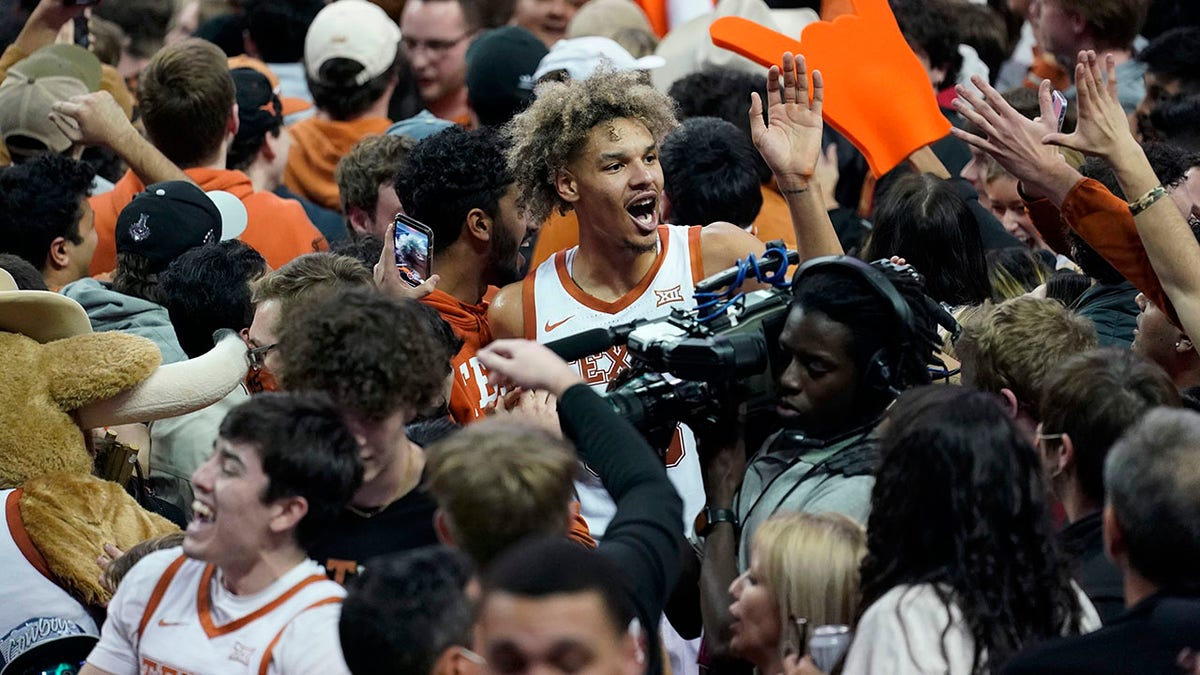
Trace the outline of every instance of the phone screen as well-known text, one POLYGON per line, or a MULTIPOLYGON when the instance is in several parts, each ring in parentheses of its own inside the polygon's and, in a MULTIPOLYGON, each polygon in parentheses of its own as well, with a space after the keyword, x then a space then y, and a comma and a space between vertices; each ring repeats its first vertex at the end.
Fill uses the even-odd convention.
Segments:
POLYGON ((74 44, 87 49, 90 47, 89 24, 89 20, 86 14, 80 14, 74 18, 74 44))
POLYGON ((431 273, 431 259, 433 240, 432 231, 425 225, 400 213, 396 218, 394 240, 396 266, 402 278, 413 287, 418 286, 428 279, 431 273))

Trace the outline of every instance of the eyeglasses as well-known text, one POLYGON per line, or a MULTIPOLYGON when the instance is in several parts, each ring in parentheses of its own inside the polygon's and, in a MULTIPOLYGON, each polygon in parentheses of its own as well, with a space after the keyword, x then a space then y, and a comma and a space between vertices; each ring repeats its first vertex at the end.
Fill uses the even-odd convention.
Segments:
POLYGON ((251 365, 254 370, 261 370, 265 368, 265 359, 268 353, 278 347, 278 342, 273 344, 251 348, 247 352, 251 365))
POLYGON ((1065 433, 1059 433, 1049 434, 1043 433, 1037 433, 1036 438, 1037 444, 1044 450, 1046 449, 1045 444, 1051 442, 1057 442, 1061 443, 1065 433))
POLYGON ((400 41, 405 52, 411 55, 424 50, 432 59, 439 59, 443 57, 452 49, 465 40, 473 36, 475 32, 466 32, 457 38, 451 39, 442 39, 420 40, 404 36, 400 41))

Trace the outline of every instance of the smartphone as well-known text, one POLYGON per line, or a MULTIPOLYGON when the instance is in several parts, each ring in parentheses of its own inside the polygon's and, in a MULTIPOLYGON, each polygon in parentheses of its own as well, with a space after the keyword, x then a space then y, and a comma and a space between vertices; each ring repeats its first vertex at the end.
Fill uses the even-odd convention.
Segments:
POLYGON ((1054 112, 1056 116, 1057 126, 1058 130, 1061 131, 1064 123, 1068 105, 1068 101, 1064 94, 1057 90, 1053 90, 1052 95, 1054 112))
POLYGON ((428 279, 431 273, 431 260, 434 242, 432 230, 424 224, 400 212, 394 219, 394 242, 396 266, 404 281, 414 287, 418 286, 428 279))
POLYGON ((74 17, 74 44, 85 49, 90 49, 90 37, 89 18, 86 11, 74 17))

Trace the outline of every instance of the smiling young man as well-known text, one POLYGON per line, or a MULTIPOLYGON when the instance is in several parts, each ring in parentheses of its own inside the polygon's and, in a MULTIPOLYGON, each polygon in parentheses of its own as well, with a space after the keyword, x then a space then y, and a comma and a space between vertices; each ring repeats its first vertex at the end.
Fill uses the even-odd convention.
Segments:
MULTIPOLYGON (((531 107, 513 119, 508 163, 516 178, 520 201, 534 221, 543 222, 553 209, 578 213, 580 244, 545 261, 519 285, 506 286, 496 297, 488 314, 494 337, 523 337, 544 342, 567 337, 583 331, 663 316, 675 308, 692 308, 694 284, 751 253, 761 254, 765 246, 751 234, 728 222, 690 228, 662 224, 659 217, 664 174, 658 161, 658 140, 676 124, 671 100, 648 85, 637 72, 599 72, 586 79, 544 85, 531 107)), ((810 179, 820 148, 822 90, 818 87, 810 107, 802 60, 798 74, 788 53, 782 71, 774 66, 769 77, 771 127, 762 127, 761 100, 755 97, 757 147, 776 175, 791 212, 803 256, 842 251, 810 179)), ((684 518, 689 523, 705 505, 693 435, 681 426, 665 455, 668 473, 685 501, 684 518)), ((574 363, 586 383, 601 391, 626 366, 626 349, 621 345, 574 363)), ((614 506, 593 475, 578 485, 583 515, 593 533, 602 536, 614 506)))
POLYGON ((465 343, 453 360, 454 380, 449 409, 457 423, 466 424, 481 418, 497 399, 500 390, 487 382, 487 372, 474 354, 492 340, 484 297, 490 288, 520 281, 525 262, 519 248, 537 233, 538 222, 525 217, 516 204, 517 191, 506 161, 503 143, 494 130, 484 129, 469 132, 451 127, 420 142, 400 168, 394 187, 407 213, 431 228, 434 236, 432 268, 441 278, 437 288, 421 301, 437 310, 465 343))
POLYGON ((138 562, 123 580, 110 604, 101 637, 80 673, 84 675, 184 672, 261 673, 346 673, 336 630, 344 589, 326 578, 319 565, 307 558, 306 550, 333 522, 360 483, 363 474, 356 441, 341 420, 338 410, 324 397, 264 393, 234 409, 224 420, 212 456, 192 476, 196 499, 182 547, 157 552, 138 562))

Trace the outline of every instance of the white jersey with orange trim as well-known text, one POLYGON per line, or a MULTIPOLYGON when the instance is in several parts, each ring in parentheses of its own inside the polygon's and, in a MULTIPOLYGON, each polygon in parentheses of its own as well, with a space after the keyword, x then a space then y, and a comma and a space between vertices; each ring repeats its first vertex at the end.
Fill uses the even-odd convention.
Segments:
POLYGON ((4 508, 4 517, 0 519, 0 581, 0 612, 0 670, 9 661, 50 632, 66 634, 76 633, 99 636, 99 629, 85 607, 53 581, 53 576, 43 558, 26 534, 20 515, 20 489, 0 490, 0 503, 4 508))
MULTIPOLYGON (((667 315, 674 307, 692 309, 694 285, 704 276, 700 250, 700 227, 659 226, 658 257, 638 285, 622 297, 612 302, 601 301, 583 291, 570 276, 578 247, 559 252, 544 262, 523 283, 524 337, 543 343, 565 338, 591 329, 612 327, 640 319, 651 319, 667 315)), ((694 434, 681 424, 666 455, 667 473, 683 501, 684 531, 691 536, 694 517, 704 508, 706 501, 694 434)), ((592 536, 601 539, 615 511, 615 505, 596 475, 590 472, 575 483, 583 514, 592 536)), ((594 390, 603 393, 612 379, 628 365, 625 346, 615 346, 600 354, 584 358, 571 364, 594 390)))
POLYGON ((109 607, 100 640, 87 659, 94 667, 118 675, 178 675, 208 673, 243 675, 348 674, 340 648, 338 626, 344 589, 328 578, 318 564, 308 559, 292 568, 263 591, 241 597, 226 590, 216 567, 184 556, 180 547, 156 552, 139 561, 123 579, 109 607))

